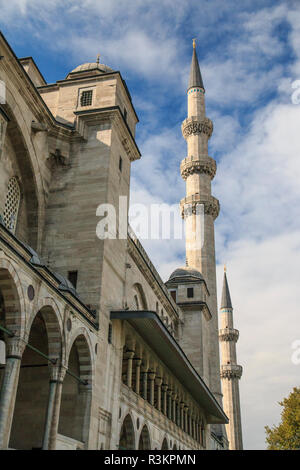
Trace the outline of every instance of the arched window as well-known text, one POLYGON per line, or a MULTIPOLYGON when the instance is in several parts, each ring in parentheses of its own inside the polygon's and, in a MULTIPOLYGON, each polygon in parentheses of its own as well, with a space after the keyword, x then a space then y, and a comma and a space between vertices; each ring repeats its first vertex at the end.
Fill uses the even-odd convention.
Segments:
POLYGON ((13 233, 15 233, 21 196, 20 187, 16 177, 9 178, 8 184, 5 204, 3 216, 3 220, 6 227, 13 233))

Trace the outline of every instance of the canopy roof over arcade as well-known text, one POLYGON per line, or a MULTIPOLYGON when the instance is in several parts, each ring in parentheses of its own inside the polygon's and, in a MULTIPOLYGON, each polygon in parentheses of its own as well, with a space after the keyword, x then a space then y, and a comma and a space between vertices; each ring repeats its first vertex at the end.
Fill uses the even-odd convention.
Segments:
POLYGON ((109 318, 113 319, 126 320, 143 338, 177 378, 181 381, 193 397, 206 412, 207 414, 208 423, 228 423, 228 419, 224 412, 202 379, 196 371, 179 345, 173 337, 155 312, 142 310, 141 311, 120 310, 122 311, 112 311, 109 318))

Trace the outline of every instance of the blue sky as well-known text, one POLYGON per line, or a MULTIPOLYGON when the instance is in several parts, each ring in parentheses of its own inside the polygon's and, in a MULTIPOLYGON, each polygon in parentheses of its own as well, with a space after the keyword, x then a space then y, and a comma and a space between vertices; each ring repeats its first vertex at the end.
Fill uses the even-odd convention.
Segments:
MULTIPOLYGON (((127 83, 140 119, 136 136, 143 158, 132 165, 132 202, 177 204, 184 195, 185 187, 179 172, 180 161, 186 156, 186 146, 180 130, 181 122, 186 116, 186 89, 192 51, 192 38, 197 37, 197 49, 206 92, 207 115, 215 122, 208 153, 217 160, 218 169, 212 193, 220 199, 221 213, 216 222, 217 272, 220 293, 223 262, 227 263, 228 275, 235 312, 235 323, 240 332, 238 347, 239 361, 244 367, 241 389, 244 441, 246 448, 264 448, 264 425, 278 423, 281 408, 276 403, 299 383, 299 367, 291 362, 292 342, 300 338, 299 317, 300 253, 300 174, 299 105, 292 103, 293 82, 300 79, 300 21, 299 2, 266 0, 240 2, 229 0, 188 0, 76 1, 0 0, 0 27, 18 57, 32 55, 48 83, 64 78, 70 70, 83 62, 95 61, 97 53, 101 54, 101 61, 121 72, 127 83)), ((144 245, 165 280, 174 267, 184 264, 184 243, 180 241, 144 241, 144 245)))

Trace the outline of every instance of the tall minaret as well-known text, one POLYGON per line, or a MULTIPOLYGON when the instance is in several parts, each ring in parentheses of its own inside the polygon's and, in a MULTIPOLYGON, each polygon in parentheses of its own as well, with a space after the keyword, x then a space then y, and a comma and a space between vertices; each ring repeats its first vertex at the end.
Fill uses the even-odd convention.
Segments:
POLYGON ((216 172, 216 165, 215 160, 208 156, 208 140, 212 134, 213 126, 212 121, 205 116, 205 91, 200 71, 195 44, 193 39, 193 52, 187 96, 188 106, 188 117, 182 122, 182 133, 187 143, 187 156, 181 163, 181 175, 186 181, 186 196, 180 203, 186 226, 186 265, 201 272, 205 280, 210 294, 207 300, 212 317, 209 323, 209 385, 210 389, 220 404, 222 403, 220 372, 220 365, 218 331, 218 315, 216 289, 216 273, 214 227, 214 221, 219 212, 219 201, 211 195, 211 182, 216 172))
POLYGON ((242 375, 242 367, 237 364, 236 349, 236 345, 239 335, 239 331, 233 328, 233 311, 225 268, 224 273, 223 287, 221 303, 221 327, 219 331, 219 337, 221 344, 222 361, 221 370, 221 374, 223 394, 223 402, 224 410, 229 419, 229 424, 226 425, 227 436, 229 441, 229 449, 234 450, 240 450, 243 448, 242 439, 241 412, 240 408, 239 381, 242 375))

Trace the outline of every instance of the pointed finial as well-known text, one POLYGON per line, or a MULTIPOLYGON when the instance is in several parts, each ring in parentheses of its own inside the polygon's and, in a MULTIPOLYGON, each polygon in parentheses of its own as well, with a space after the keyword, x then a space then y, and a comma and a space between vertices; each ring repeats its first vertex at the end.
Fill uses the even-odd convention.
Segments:
POLYGON ((226 274, 227 267, 226 269, 226 264, 224 264, 224 271, 226 274))
POLYGON ((100 54, 97 54, 97 56, 96 63, 99 64, 100 58, 100 54))
POLYGON ((193 40, 193 49, 197 48, 196 47, 196 38, 191 39, 193 40))

